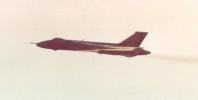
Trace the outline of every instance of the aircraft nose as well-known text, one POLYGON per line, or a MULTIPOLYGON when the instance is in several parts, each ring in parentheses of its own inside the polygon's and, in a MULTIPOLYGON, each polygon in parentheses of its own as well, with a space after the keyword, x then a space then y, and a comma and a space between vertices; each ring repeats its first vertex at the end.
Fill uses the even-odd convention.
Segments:
POLYGON ((40 42, 36 44, 38 47, 44 48, 48 48, 49 46, 50 45, 46 42, 40 42))
POLYGON ((40 47, 41 47, 41 44, 40 43, 36 43, 37 46, 40 47))
POLYGON ((41 42, 36 44, 38 47, 42 47, 42 43, 41 42))

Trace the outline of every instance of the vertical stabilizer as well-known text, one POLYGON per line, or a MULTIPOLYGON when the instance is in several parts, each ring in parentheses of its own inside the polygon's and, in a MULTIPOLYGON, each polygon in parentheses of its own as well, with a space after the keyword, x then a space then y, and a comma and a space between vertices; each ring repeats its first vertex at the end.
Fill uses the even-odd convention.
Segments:
POLYGON ((139 47, 144 39, 148 33, 146 32, 135 32, 134 34, 120 43, 119 44, 119 45, 124 46, 130 46, 135 47, 139 47))

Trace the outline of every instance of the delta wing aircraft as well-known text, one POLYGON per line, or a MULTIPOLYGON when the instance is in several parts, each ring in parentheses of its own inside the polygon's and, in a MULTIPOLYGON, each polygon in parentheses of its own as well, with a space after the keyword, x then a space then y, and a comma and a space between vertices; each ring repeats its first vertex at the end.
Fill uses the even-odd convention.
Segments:
POLYGON ((87 41, 69 40, 59 38, 55 38, 51 40, 41 41, 43 42, 36 43, 37 46, 43 48, 55 50, 65 50, 80 51, 91 52, 95 52, 99 54, 119 55, 121 56, 132 57, 139 55, 147 55, 151 53, 150 51, 145 50, 141 47, 140 46, 142 42, 148 33, 146 32, 135 32, 133 35, 123 41, 119 43, 109 43, 95 42, 87 41))

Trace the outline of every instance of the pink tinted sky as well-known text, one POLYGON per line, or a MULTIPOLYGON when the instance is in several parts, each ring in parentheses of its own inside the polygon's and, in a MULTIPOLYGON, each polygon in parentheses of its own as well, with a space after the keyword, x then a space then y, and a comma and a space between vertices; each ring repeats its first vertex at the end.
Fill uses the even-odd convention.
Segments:
POLYGON ((198 98, 196 94, 198 93, 197 81, 197 59, 191 59, 191 55, 196 58, 198 55, 197 51, 198 47, 197 35, 198 31, 197 29, 198 23, 197 1, 195 0, 105 0, 33 0, 8 0, 4 1, 0 1, 1 12, 0 23, 0 43, 1 47, 0 60, 0 99, 5 100, 62 100, 68 99, 73 100, 129 100, 133 99, 140 100, 159 100, 163 99, 184 100, 194 100, 198 98), (153 52, 153 54, 173 56, 165 59, 149 56, 145 56, 133 58, 128 58, 94 54, 95 53, 87 53, 63 51, 53 52, 55 51, 41 49, 29 44, 29 42, 35 42, 58 37, 69 39, 80 39, 94 41, 119 42, 131 35, 134 31, 146 31, 150 33, 141 46, 153 52), (180 59, 181 55, 184 59, 180 59))

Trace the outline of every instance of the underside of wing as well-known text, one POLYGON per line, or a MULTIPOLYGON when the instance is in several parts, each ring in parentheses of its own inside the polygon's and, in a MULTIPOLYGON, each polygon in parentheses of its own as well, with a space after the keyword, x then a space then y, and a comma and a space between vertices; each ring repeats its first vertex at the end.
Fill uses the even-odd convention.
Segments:
POLYGON ((104 51, 108 51, 115 52, 113 51, 118 52, 130 52, 136 49, 137 48, 125 47, 118 47, 116 48, 101 49, 97 49, 89 50, 84 50, 82 51, 93 52, 97 52, 104 51))
POLYGON ((95 52, 101 54, 117 55, 128 56, 126 57, 136 56, 137 54, 136 50, 137 51, 136 49, 138 48, 115 48, 113 49, 101 49, 89 50, 86 51, 90 52, 95 52))

